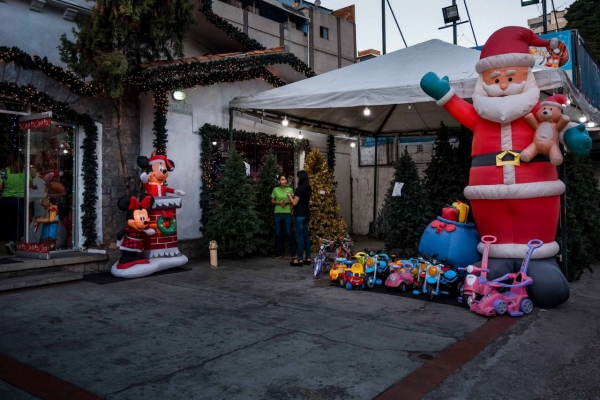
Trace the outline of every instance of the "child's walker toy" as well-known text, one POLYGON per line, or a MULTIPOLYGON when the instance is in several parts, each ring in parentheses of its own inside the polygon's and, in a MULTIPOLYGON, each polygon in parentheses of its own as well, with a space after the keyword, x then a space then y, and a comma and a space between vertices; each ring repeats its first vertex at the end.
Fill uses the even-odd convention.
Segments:
POLYGON ((510 273, 485 284, 492 288, 480 301, 476 301, 471 307, 471 311, 490 317, 498 315, 504 315, 507 311, 509 315, 514 317, 529 314, 533 311, 533 303, 528 297, 526 290, 526 286, 533 283, 532 278, 527 275, 527 271, 530 259, 534 250, 542 246, 543 242, 538 239, 533 239, 526 244, 529 248, 518 273, 510 273), (507 279, 513 279, 513 284, 505 284, 500 282, 507 279), (503 287, 510 290, 503 292, 499 292, 503 287))
POLYGON ((484 244, 481 268, 471 265, 470 265, 465 268, 459 268, 459 270, 466 270, 468 274, 465 278, 464 282, 460 282, 458 289, 459 294, 458 301, 467 308, 470 308, 472 304, 490 292, 491 288, 487 283, 488 261, 489 251, 490 245, 497 241, 496 237, 490 235, 486 235, 481 238, 481 240, 484 244), (480 274, 478 276, 474 274, 480 274))

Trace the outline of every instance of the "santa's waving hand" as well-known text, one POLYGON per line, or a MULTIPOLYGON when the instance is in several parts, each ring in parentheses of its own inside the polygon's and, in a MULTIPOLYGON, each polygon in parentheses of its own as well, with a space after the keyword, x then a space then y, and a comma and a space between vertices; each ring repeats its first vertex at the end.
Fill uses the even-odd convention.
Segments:
MULTIPOLYGON (((484 47, 475 68, 479 75, 471 104, 458 97, 446 77, 440 78, 430 71, 421 80, 421 88, 459 122, 474 132, 469 186, 463 191, 470 202, 479 234, 496 236, 498 241, 490 247, 489 260, 490 275, 487 279, 493 279, 509 272, 517 272, 528 249, 527 242, 533 239, 543 240, 544 245, 535 251, 529 267, 529 274, 533 279, 530 295, 535 304, 542 307, 555 307, 569 298, 569 287, 554 258, 560 249, 555 239, 559 213, 560 196, 564 191, 564 184, 558 179, 556 167, 551 164, 547 155, 538 155, 527 163, 520 162, 520 152, 533 141, 534 131, 523 117, 538 106, 540 92, 533 75, 534 58, 529 52, 529 46, 557 46, 557 40, 543 40, 528 29, 521 27, 505 27, 491 35, 484 47)), ((570 151, 580 155, 587 155, 591 149, 591 140, 584 127, 570 123, 561 134, 570 151)))

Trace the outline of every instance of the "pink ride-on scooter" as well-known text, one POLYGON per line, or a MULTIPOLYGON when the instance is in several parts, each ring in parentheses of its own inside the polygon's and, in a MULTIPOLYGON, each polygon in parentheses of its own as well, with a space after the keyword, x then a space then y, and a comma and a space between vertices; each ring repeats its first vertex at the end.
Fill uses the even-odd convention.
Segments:
POLYGON ((397 288, 401 292, 405 292, 408 286, 412 287, 415 279, 412 272, 414 268, 418 268, 418 259, 410 259, 408 260, 403 260, 397 263, 392 263, 388 265, 392 271, 385 281, 385 288, 388 290, 397 288))
POLYGON ((512 317, 525 315, 531 313, 533 309, 533 303, 528 297, 526 290, 526 286, 533 283, 532 278, 527 275, 527 271, 530 259, 535 249, 542 246, 543 242, 538 239, 533 239, 526 244, 529 248, 518 273, 510 273, 503 276, 492 281, 488 281, 486 285, 491 286, 492 290, 481 299, 473 304, 470 309, 475 312, 487 316, 502 315, 507 312, 512 317), (500 282, 507 279, 513 279, 513 284, 505 284, 500 282), (510 290, 501 293, 498 291, 502 287, 510 290))
POLYGON ((487 280, 488 264, 489 249, 491 244, 495 243, 497 240, 496 236, 486 235, 481 238, 481 240, 484 244, 481 268, 471 265, 470 265, 465 268, 457 268, 460 270, 466 270, 468 273, 463 282, 459 283, 458 291, 459 295, 458 300, 461 304, 467 308, 470 308, 475 301, 480 299, 491 291, 491 287, 486 284, 487 280), (480 274, 478 276, 474 274, 480 274))

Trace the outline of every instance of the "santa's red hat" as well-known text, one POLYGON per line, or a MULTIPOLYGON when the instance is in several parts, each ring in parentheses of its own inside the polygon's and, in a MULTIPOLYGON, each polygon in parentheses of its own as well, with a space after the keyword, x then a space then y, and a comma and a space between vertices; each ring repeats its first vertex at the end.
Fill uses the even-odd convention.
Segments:
POLYGON ((499 29, 491 35, 482 49, 480 59, 476 65, 476 71, 481 74, 483 72, 495 68, 524 66, 532 68, 535 64, 535 60, 529 51, 529 46, 542 47, 552 47, 550 42, 556 47, 555 39, 552 41, 542 39, 530 30, 524 27, 510 26, 499 29))
POLYGON ((162 155, 154 155, 149 158, 149 164, 151 165, 157 163, 164 162, 167 167, 170 171, 174 169, 169 161, 166 156, 162 155))
POLYGON ((555 94, 545 99, 541 104, 543 106, 549 106, 562 107, 562 106, 567 104, 567 99, 564 95, 560 94, 555 94))

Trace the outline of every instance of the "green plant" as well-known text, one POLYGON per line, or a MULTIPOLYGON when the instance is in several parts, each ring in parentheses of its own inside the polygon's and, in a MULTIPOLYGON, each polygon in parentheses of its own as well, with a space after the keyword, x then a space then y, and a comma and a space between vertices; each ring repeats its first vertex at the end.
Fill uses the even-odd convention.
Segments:
POLYGON ((206 240, 216 240, 219 246, 219 252, 227 256, 242 256, 256 251, 260 243, 258 236, 261 225, 255 206, 255 189, 247 175, 241 154, 232 148, 223 169, 223 174, 217 182, 214 194, 214 203, 209 212, 208 221, 204 228, 204 236, 206 240))
POLYGON ((381 227, 383 234, 386 251, 404 257, 414 257, 418 247, 418 242, 425 227, 430 219, 430 215, 426 192, 420 181, 416 165, 406 149, 396 163, 394 177, 386 194, 381 214, 381 227), (403 183, 400 196, 392 196, 396 182, 403 183))

